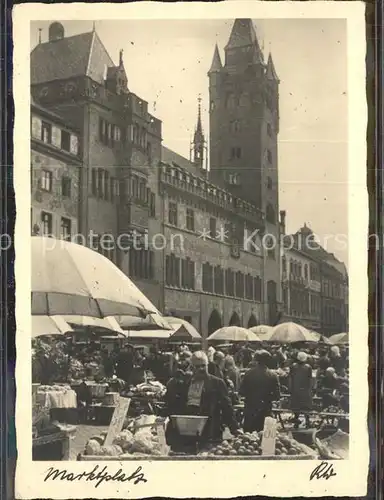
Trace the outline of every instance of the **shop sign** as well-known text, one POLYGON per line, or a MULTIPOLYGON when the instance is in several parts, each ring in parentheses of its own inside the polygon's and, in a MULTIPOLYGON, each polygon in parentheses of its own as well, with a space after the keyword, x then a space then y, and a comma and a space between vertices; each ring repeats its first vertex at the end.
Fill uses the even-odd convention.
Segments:
POLYGON ((264 423, 263 435, 262 440, 261 447, 262 451, 262 455, 269 455, 267 456, 275 455, 276 442, 277 430, 277 420, 271 417, 266 417, 264 423))
POLYGON ((127 398, 120 397, 118 404, 115 409, 110 423, 107 435, 104 446, 108 446, 112 444, 115 438, 121 431, 123 427, 126 416, 130 405, 131 399, 127 398))

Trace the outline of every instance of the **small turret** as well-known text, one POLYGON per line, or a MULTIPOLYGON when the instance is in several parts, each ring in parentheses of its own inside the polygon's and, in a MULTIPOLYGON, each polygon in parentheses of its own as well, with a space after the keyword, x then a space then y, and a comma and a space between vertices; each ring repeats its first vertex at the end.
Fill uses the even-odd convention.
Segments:
POLYGON ((201 113, 201 98, 199 95, 198 102, 198 114, 197 123, 192 144, 193 160, 195 164, 202 172, 206 173, 206 168, 204 163, 206 144, 202 126, 201 113))
POLYGON ((268 59, 267 63, 266 76, 268 80, 272 80, 278 83, 280 82, 275 69, 271 53, 269 53, 268 59))
POLYGON ((219 72, 222 70, 222 64, 217 44, 216 42, 214 53, 212 62, 211 67, 208 73, 208 75, 219 72))

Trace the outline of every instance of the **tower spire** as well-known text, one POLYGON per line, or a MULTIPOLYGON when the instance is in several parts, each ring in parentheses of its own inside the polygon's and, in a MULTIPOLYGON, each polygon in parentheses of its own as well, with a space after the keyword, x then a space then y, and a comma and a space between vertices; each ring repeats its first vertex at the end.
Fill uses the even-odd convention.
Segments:
POLYGON ((211 67, 208 73, 209 74, 221 71, 222 67, 222 64, 218 47, 217 43, 216 42, 214 53, 212 62, 211 67))
POLYGON ((199 167, 202 171, 204 168, 205 140, 202 127, 201 112, 201 105, 202 99, 199 93, 198 100, 198 112, 197 123, 194 135, 193 142, 193 161, 197 167, 199 167))

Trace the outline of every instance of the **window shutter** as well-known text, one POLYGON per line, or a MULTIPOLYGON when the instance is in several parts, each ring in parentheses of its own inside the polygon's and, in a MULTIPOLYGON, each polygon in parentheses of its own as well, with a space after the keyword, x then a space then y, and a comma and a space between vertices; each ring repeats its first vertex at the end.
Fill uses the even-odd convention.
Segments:
POLYGON ((40 139, 41 139, 42 133, 42 123, 41 119, 35 116, 33 116, 32 119, 32 133, 33 137, 40 139))
POLYGON ((55 146, 60 148, 61 146, 61 129, 55 126, 52 126, 52 144, 55 146))
POLYGON ((70 152, 75 155, 78 155, 78 137, 75 135, 71 134, 70 141, 70 152))

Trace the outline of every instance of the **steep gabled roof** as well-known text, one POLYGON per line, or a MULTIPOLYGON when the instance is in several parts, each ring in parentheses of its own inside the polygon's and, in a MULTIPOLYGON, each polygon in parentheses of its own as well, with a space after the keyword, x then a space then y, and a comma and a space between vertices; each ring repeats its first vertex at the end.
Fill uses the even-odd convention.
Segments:
POLYGON ((227 46, 226 44, 225 50, 243 47, 253 45, 257 40, 255 29, 251 19, 236 19, 232 28, 231 34, 227 46))
POLYGON ((37 45, 31 52, 31 85, 49 82, 55 80, 61 80, 79 76, 87 76, 97 82, 102 83, 104 78, 105 68, 114 66, 113 62, 96 32, 90 32, 63 38, 59 40, 51 41, 37 45))
POLYGON ((197 168, 195 164, 184 157, 164 146, 162 146, 162 162, 170 164, 175 164, 183 169, 184 169, 192 174, 197 176, 201 176, 201 171, 197 168))

